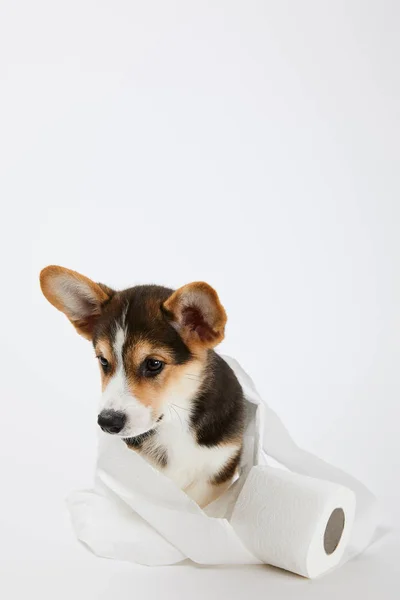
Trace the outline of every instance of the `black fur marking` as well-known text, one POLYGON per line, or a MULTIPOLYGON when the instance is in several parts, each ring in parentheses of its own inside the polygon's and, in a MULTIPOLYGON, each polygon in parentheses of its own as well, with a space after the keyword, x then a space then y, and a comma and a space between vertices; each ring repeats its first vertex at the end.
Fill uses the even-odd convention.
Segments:
POLYGON ((232 479, 236 471, 240 461, 242 451, 240 448, 238 451, 225 465, 211 480, 211 483, 216 485, 224 483, 227 481, 232 479))
POLYGON ((243 391, 234 373, 227 363, 215 352, 209 351, 207 370, 208 374, 202 387, 194 403, 191 415, 191 428, 195 432, 197 441, 201 445, 211 447, 230 440, 240 439, 244 428, 245 408, 243 391))
POLYGON ((156 453, 152 454, 152 458, 156 460, 160 466, 164 468, 167 466, 168 462, 168 455, 167 450, 163 447, 158 447, 156 453))
POLYGON ((152 439, 156 433, 156 429, 152 429, 138 436, 129 438, 123 438, 123 440, 127 445, 131 449, 139 451, 142 451, 154 461, 158 463, 158 465, 164 468, 168 465, 168 454, 167 449, 162 446, 155 446, 150 445, 148 449, 145 447, 147 442, 152 439))
POLYGON ((101 316, 99 317, 94 330, 93 341, 94 346, 97 340, 103 336, 113 340, 116 332, 116 325, 122 321, 122 316, 126 314, 124 325, 127 331, 126 345, 134 344, 137 339, 145 339, 151 343, 166 346, 172 353, 176 364, 183 364, 192 358, 192 354, 170 322, 167 313, 162 309, 162 305, 171 295, 174 290, 155 285, 141 285, 120 292, 116 292, 105 306, 101 316))
POLYGON ((152 429, 148 431, 135 437, 125 438, 123 438, 123 440, 128 446, 133 448, 139 450, 141 449, 145 441, 149 440, 151 438, 155 435, 156 431, 155 429, 152 429))

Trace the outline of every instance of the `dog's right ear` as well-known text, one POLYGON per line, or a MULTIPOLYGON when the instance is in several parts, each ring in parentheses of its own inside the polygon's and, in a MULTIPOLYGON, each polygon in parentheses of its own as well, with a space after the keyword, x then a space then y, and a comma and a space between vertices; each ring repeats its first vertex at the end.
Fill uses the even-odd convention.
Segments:
POLYGON ((58 266, 51 265, 43 269, 40 274, 40 283, 43 294, 51 304, 66 315, 81 336, 91 340, 95 324, 101 313, 103 305, 112 297, 113 291, 105 285, 94 282, 88 278, 74 271, 58 266))
POLYGON ((163 310, 173 326, 179 333, 185 343, 191 348, 213 348, 223 340, 227 316, 215 290, 205 282, 195 282, 183 286, 174 292, 163 304, 163 310))

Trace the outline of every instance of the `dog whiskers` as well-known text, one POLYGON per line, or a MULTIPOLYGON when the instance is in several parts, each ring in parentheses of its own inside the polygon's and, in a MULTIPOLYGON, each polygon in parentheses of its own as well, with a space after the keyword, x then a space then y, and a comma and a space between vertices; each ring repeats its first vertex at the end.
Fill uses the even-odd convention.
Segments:
POLYGON ((201 383, 202 379, 196 376, 185 375, 184 378, 189 380, 191 381, 195 381, 201 383))
POLYGON ((174 405, 168 405, 168 406, 171 411, 171 408, 178 417, 181 425, 181 427, 183 430, 183 423, 181 418, 178 412, 173 406, 174 405))
POLYGON ((177 408, 178 408, 182 410, 184 410, 188 412, 191 412, 191 410, 184 407, 178 406, 180 405, 172 404, 170 405, 177 408))

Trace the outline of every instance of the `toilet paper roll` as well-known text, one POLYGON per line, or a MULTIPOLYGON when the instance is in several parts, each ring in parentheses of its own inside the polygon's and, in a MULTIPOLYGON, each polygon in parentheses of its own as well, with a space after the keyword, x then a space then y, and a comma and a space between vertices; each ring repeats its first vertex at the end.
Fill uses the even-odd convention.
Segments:
POLYGON ((309 578, 314 578, 334 567, 339 563, 349 539, 354 518, 356 501, 354 493, 347 488, 330 482, 271 467, 257 466, 252 469, 240 494, 231 518, 231 524, 249 550, 264 563, 276 566, 309 578))

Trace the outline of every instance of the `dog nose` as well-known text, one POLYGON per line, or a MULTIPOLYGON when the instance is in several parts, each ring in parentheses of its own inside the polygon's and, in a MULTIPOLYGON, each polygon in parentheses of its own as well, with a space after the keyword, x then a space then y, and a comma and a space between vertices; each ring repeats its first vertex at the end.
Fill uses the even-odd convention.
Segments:
POLYGON ((126 421, 126 415, 122 412, 111 410, 103 410, 98 416, 98 423, 102 430, 108 433, 113 434, 117 434, 122 430, 125 425, 126 421))

